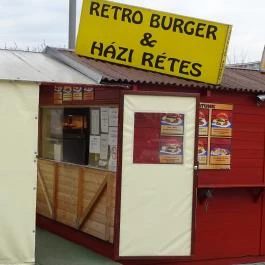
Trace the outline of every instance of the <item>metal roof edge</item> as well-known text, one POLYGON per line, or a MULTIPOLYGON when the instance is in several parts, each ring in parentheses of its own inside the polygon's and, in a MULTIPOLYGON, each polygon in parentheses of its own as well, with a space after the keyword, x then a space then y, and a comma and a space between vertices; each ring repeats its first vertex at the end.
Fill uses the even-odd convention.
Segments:
POLYGON ((99 84, 101 83, 102 78, 102 74, 101 74, 94 70, 92 70, 78 62, 68 57, 61 53, 55 48, 47 46, 45 47, 44 53, 57 60, 63 63, 81 73, 87 77, 91 78, 93 80, 99 84))

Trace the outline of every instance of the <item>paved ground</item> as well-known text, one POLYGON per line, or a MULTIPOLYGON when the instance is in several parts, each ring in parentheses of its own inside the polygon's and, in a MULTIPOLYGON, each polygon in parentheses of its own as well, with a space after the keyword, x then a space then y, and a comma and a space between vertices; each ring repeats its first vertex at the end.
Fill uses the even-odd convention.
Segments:
POLYGON ((245 264, 247 263, 243 264, 237 264, 240 265, 265 265, 265 262, 260 262, 258 263, 249 263, 245 264))
MULTIPOLYGON (((120 263, 116 263, 111 260, 99 255, 96 253, 88 249, 73 243, 53 234, 46 231, 38 228, 36 236, 36 265, 121 265, 120 263)), ((257 263, 237 264, 238 265, 265 265, 265 262, 261 262, 257 263)))
POLYGON ((44 230, 38 228, 36 236, 36 265, 99 265, 119 265, 120 263, 113 262, 111 260, 99 255, 94 252, 83 247, 61 238, 44 230))
POLYGON ((265 262, 260 262, 258 263, 249 263, 245 264, 247 263, 243 264, 237 264, 240 265, 265 265, 265 262))

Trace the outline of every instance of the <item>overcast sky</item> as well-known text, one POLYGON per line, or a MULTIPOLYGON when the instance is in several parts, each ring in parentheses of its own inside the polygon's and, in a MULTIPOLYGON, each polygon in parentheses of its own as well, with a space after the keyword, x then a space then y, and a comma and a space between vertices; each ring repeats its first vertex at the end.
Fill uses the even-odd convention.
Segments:
MULTIPOLYGON (((228 52, 229 63, 245 61, 253 61, 260 60, 265 43, 265 24, 264 20, 265 8, 265 0, 161 0, 115 0, 118 2, 164 11, 176 14, 188 16, 230 24, 233 26, 228 52)), ((40 50, 46 45, 60 47, 67 47, 68 39, 68 0, 1 0, 0 19, 0 48, 16 48, 23 49, 40 50)), ((81 8, 82 0, 77 0, 77 25, 79 22, 79 17, 81 8)))

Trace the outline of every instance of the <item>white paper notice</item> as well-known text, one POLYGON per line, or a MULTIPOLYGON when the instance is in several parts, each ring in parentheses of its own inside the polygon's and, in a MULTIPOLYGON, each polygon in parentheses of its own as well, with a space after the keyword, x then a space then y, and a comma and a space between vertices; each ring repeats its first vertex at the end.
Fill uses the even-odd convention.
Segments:
POLYGON ((90 135, 89 153, 95 153, 99 154, 100 152, 100 136, 96 136, 90 135))
POLYGON ((109 145, 112 146, 117 146, 118 129, 118 127, 109 127, 109 145))
POLYGON ((100 141, 100 159, 105 159, 105 161, 108 157, 108 134, 101 134, 100 141))
POLYGON ((109 108, 102 108, 100 109, 101 113, 101 132, 106 133, 108 133, 109 117, 109 108))
POLYGON ((91 134, 98 135, 99 133, 99 109, 92 109, 91 112, 91 134))
POLYGON ((109 126, 118 126, 118 108, 109 108, 109 126))
POLYGON ((54 146, 54 160, 57 161, 62 161, 62 145, 59 143, 55 143, 54 146))
POLYGON ((116 171, 117 159, 117 146, 110 146, 110 156, 108 165, 108 169, 112 171, 116 171))

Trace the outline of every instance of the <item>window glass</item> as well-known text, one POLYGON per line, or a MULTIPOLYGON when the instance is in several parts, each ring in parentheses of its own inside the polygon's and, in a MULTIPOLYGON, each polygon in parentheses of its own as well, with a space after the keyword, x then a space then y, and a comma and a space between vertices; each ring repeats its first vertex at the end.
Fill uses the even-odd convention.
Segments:
POLYGON ((71 163, 106 169, 112 171, 116 171, 117 155, 118 116, 118 109, 113 107, 105 107, 81 108, 43 108, 42 111, 41 134, 40 146, 41 151, 40 153, 42 158, 71 163))
POLYGON ((42 128, 41 134, 42 138, 41 145, 41 156, 44 158, 60 161, 62 161, 62 150, 63 130, 63 126, 62 128, 63 120, 63 109, 43 109, 42 112, 42 123, 41 130, 42 128))

